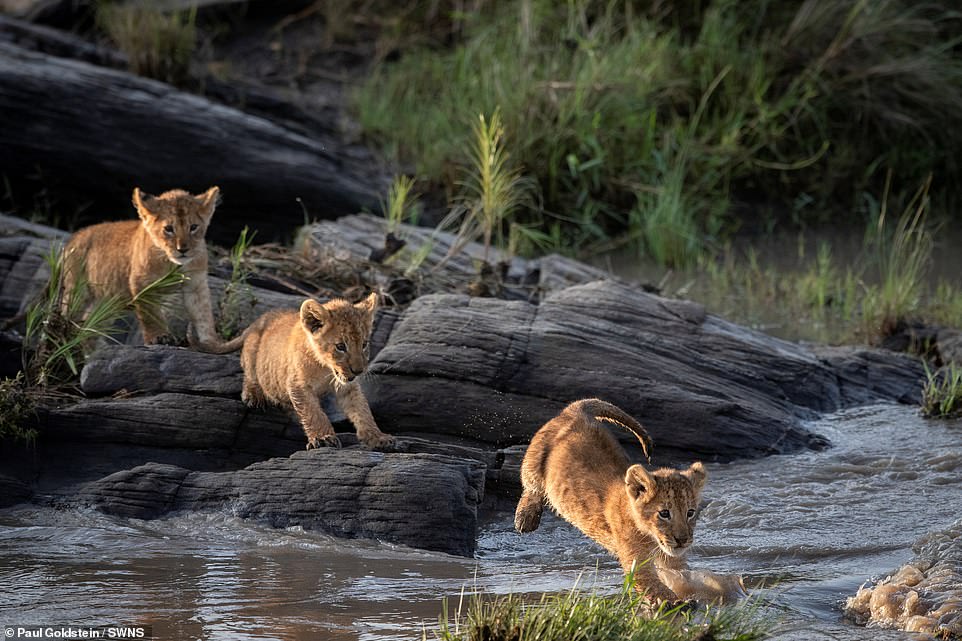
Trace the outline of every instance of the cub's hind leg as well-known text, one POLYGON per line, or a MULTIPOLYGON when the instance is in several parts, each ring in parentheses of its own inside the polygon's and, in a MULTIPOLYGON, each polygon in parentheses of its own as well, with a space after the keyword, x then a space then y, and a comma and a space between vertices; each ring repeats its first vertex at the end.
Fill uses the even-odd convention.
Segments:
POLYGON ((524 533, 533 531, 539 527, 545 501, 544 495, 524 489, 516 509, 515 518, 515 527, 518 532, 524 533))
POLYGON ((250 407, 260 407, 266 404, 266 398, 258 381, 256 363, 258 350, 261 337, 261 332, 253 331, 246 337, 241 355, 241 363, 244 375, 241 397, 242 401, 250 407))
POLYGON ((543 473, 545 453, 536 446, 537 436, 529 447, 522 462, 521 471, 521 477, 523 492, 516 509, 515 518, 515 526, 517 531, 522 533, 531 532, 538 528, 546 501, 545 488, 545 481, 543 473))

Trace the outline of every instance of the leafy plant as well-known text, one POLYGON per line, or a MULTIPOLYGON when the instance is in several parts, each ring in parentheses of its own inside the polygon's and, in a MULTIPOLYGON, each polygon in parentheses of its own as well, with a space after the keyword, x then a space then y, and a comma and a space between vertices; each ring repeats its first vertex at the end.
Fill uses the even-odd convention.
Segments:
POLYGON ((247 282, 252 272, 246 257, 257 231, 251 233, 246 225, 241 231, 236 242, 230 251, 229 256, 231 267, 231 277, 218 304, 218 312, 217 331, 221 338, 227 340, 238 334, 246 313, 253 309, 257 302, 252 289, 247 282))
POLYGON ((473 126, 473 136, 467 173, 461 184, 463 192, 460 198, 460 207, 454 211, 461 214, 462 220, 458 235, 461 242, 454 245, 455 249, 470 240, 481 239, 485 251, 483 259, 487 263, 491 246, 505 249, 505 231, 514 213, 531 202, 530 192, 531 184, 510 161, 510 155, 504 146, 504 131, 499 108, 495 110, 489 119, 480 114, 473 126))
POLYGON ((925 369, 926 379, 923 386, 921 409, 922 415, 928 418, 951 418, 962 416, 962 366, 953 362, 937 370, 932 370, 926 362, 925 369))
POLYGON ((98 25, 127 57, 130 70, 134 73, 173 84, 182 84, 188 76, 189 65, 197 43, 196 5, 186 10, 163 11, 146 3, 124 2, 120 3, 109 0, 100 0, 97 5, 96 20, 98 25))

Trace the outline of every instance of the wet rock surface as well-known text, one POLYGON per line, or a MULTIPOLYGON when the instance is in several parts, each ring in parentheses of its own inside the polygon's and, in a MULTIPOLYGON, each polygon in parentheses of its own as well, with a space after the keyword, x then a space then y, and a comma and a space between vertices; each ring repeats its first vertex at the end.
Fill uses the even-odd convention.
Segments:
POLYGON ((236 517, 257 519, 278 527, 299 526, 349 538, 362 537, 459 555, 471 555, 475 548, 478 509, 484 492, 484 465, 449 456, 392 454, 359 450, 313 450, 260 462, 232 472, 199 472, 172 465, 149 463, 82 485, 52 500, 56 505, 89 506, 113 515, 145 519, 155 518, 179 511, 225 511, 236 517))

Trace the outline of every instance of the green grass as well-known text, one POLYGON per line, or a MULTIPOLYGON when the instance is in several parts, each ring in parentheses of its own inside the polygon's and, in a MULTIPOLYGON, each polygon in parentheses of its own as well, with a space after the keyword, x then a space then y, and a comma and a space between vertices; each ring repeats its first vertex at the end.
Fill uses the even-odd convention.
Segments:
POLYGON ((920 5, 903 0, 790 0, 786 2, 720 0, 676 6, 666 14, 652 15, 634 2, 524 0, 514 3, 482 3, 480 11, 462 17, 459 31, 403 48, 398 61, 381 63, 356 95, 356 110, 368 137, 399 158, 414 163, 418 176, 456 192, 462 152, 472 144, 472 122, 479 113, 501 112, 506 144, 519 168, 538 182, 542 203, 519 208, 509 221, 541 231, 539 239, 569 250, 599 243, 631 242, 664 264, 689 265, 714 239, 744 225, 762 225, 769 209, 788 219, 822 221, 841 212, 855 218, 861 193, 881 186, 888 168, 910 185, 930 174, 958 200, 959 167, 954 150, 962 143, 962 57, 957 36, 962 15, 946 0, 920 5))
MULTIPOLYGON (((731 320, 764 329, 788 338, 831 343, 876 342, 912 322, 920 321, 955 327, 962 325, 962 292, 956 283, 943 281, 933 285, 929 275, 933 257, 933 229, 927 219, 929 198, 926 181, 899 216, 893 218, 886 194, 875 206, 874 221, 866 232, 861 247, 837 246, 830 238, 811 243, 800 233, 794 257, 782 242, 774 251, 762 255, 751 246, 743 253, 726 244, 712 257, 699 257, 692 268, 668 271, 663 280, 663 291, 668 295, 685 297, 704 303, 709 310, 731 320)), ((665 271, 656 269, 641 277, 657 282, 665 271)))
POLYGON ((228 256, 231 266, 231 274, 230 279, 218 304, 217 324, 216 330, 221 339, 228 340, 240 333, 244 319, 254 307, 257 302, 252 289, 247 282, 252 270, 246 258, 247 253, 257 232, 250 232, 246 225, 240 233, 228 256))
POLYGON ((953 418, 962 416, 962 365, 951 363, 937 370, 930 369, 928 365, 925 366, 926 380, 923 386, 921 409, 922 415, 928 418, 953 418))
POLYGON ((529 203, 530 183, 513 164, 506 149, 500 110, 496 108, 491 116, 479 115, 472 126, 473 134, 463 178, 460 182, 461 192, 457 199, 457 204, 448 216, 448 220, 460 219, 456 248, 467 242, 479 240, 484 245, 484 259, 486 263, 492 246, 505 251, 510 243, 506 242, 505 230, 513 229, 507 224, 518 210, 529 203))
POLYGON ((418 196, 414 191, 415 179, 408 176, 400 175, 394 177, 387 194, 381 201, 382 216, 388 221, 388 232, 393 233, 397 232, 401 224, 406 223, 416 225, 420 215, 420 205, 418 196))
POLYGON ((916 193, 892 229, 886 227, 888 191, 884 194, 871 240, 875 252, 874 256, 879 275, 879 285, 868 288, 863 306, 863 317, 865 334, 871 337, 883 337, 892 333, 920 308, 920 299, 925 289, 926 276, 931 260, 933 242, 931 233, 926 226, 926 213, 929 206, 929 188, 930 182, 926 182, 916 193))
POLYGON ((127 56, 130 70, 134 73, 177 85, 182 84, 188 77, 190 62, 197 44, 196 7, 185 10, 162 11, 145 3, 125 3, 108 0, 99 0, 96 6, 96 23, 118 49, 127 56))
MULTIPOLYGON (((771 627, 763 622, 748 608, 713 609, 706 612, 687 613, 677 610, 662 610, 653 614, 647 612, 639 596, 627 583, 616 595, 603 595, 575 588, 562 594, 544 594, 533 602, 518 595, 494 596, 475 595, 460 603, 456 612, 449 612, 447 602, 443 603, 438 628, 432 636, 441 641, 690 641, 700 640, 731 641, 753 641, 766 638, 771 627)), ((425 631, 424 639, 430 638, 425 631)))

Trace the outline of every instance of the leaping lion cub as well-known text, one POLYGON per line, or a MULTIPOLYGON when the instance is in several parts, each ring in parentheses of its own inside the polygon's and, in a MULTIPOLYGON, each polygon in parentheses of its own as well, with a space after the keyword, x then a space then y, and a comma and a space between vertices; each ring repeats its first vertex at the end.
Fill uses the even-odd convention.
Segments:
POLYGON ((299 310, 275 310, 262 315, 238 338, 225 345, 230 347, 243 341, 241 363, 245 374, 241 399, 250 405, 257 406, 265 402, 292 407, 298 416, 308 439, 308 449, 322 445, 339 447, 340 443, 320 403, 322 395, 334 391, 338 404, 357 429, 359 440, 368 447, 390 447, 395 440, 378 428, 362 390, 356 379, 368 367, 369 341, 378 295, 374 293, 355 305, 337 298, 323 304, 311 299, 305 300, 299 310))
MULTIPOLYGON (((114 296, 135 296, 147 286, 166 275, 174 265, 179 265, 186 279, 182 286, 184 308, 202 349, 220 343, 216 336, 207 279, 208 255, 205 240, 206 231, 219 199, 219 188, 215 186, 196 196, 181 190, 168 191, 156 197, 145 194, 138 188, 134 188, 132 201, 140 219, 97 224, 78 230, 69 240, 63 252, 65 306, 80 279, 85 275, 91 296, 99 298, 114 296)), ((147 308, 142 303, 135 310, 146 344, 172 342, 166 322, 160 309, 147 308)))
POLYGON ((685 555, 693 540, 694 518, 707 474, 699 461, 683 471, 666 468, 649 471, 639 464, 631 465, 624 451, 601 421, 613 422, 630 430, 638 437, 648 457, 652 441, 644 428, 632 417, 614 405, 597 399, 586 399, 572 403, 538 430, 527 449, 521 468, 523 491, 516 510, 515 525, 519 532, 528 532, 538 528, 545 501, 561 516, 617 557, 626 573, 633 569, 636 588, 644 592, 652 601, 675 601, 679 597, 659 579, 658 569, 682 570, 686 568, 685 555))

